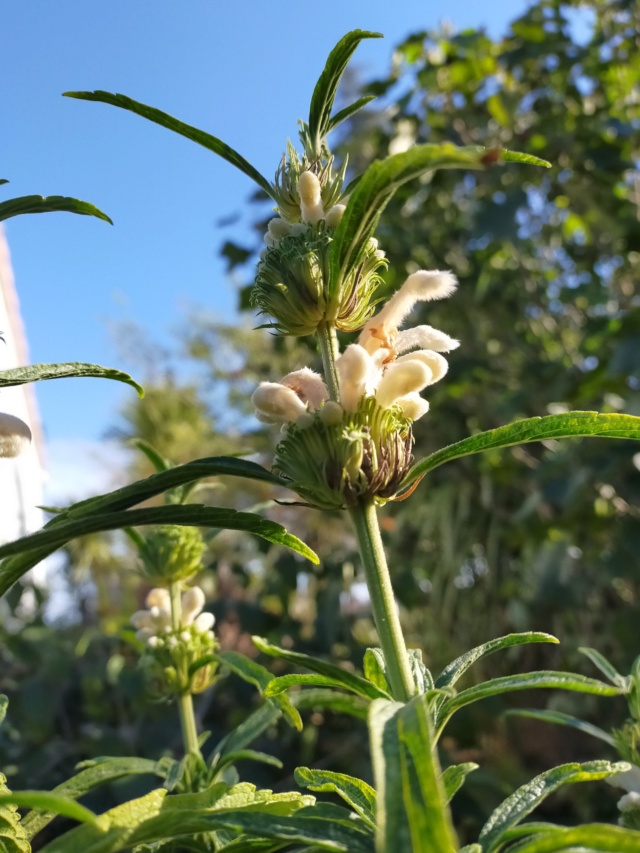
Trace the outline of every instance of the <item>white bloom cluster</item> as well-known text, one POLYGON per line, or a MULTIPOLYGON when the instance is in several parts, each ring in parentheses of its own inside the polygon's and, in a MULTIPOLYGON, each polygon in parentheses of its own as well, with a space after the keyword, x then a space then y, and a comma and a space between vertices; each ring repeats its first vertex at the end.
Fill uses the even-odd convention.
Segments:
POLYGON ((191 640, 193 631, 199 634, 210 634, 213 640, 212 628, 215 620, 213 614, 201 612, 205 603, 205 595, 199 587, 193 587, 182 594, 180 629, 176 636, 172 626, 171 605, 168 589, 154 588, 148 594, 145 602, 148 609, 135 612, 131 618, 132 625, 137 629, 136 636, 152 648, 166 641, 169 645, 178 643, 178 639, 188 642, 191 640))
POLYGON ((0 412, 0 458, 11 458, 20 455, 27 447, 31 441, 32 437, 31 431, 26 423, 16 416, 6 413, 0 412))
POLYGON ((285 218, 276 217, 269 222, 264 238, 267 247, 276 247, 280 240, 287 236, 305 233, 309 224, 314 225, 323 220, 328 228, 333 229, 337 228, 346 206, 342 204, 336 204, 332 206, 325 212, 323 208, 321 196, 321 185, 317 176, 312 171, 305 171, 300 174, 297 187, 300 200, 300 223, 290 223, 285 218))
POLYGON ((364 397, 373 397, 383 409, 397 404, 406 418, 416 420, 428 412, 429 404, 419 395, 423 389, 439 380, 447 373, 448 365, 442 353, 447 353, 459 346, 459 342, 426 324, 399 332, 407 316, 417 302, 446 298, 454 292, 457 282, 452 273, 437 271, 418 271, 409 276, 403 285, 376 315, 369 319, 361 330, 357 343, 349 345, 336 361, 341 404, 328 402, 329 394, 323 379, 307 367, 289 374, 278 383, 262 382, 251 397, 259 419, 267 423, 295 423, 303 427, 313 412, 318 411, 321 418, 329 423, 339 421, 344 411, 355 413, 364 397))

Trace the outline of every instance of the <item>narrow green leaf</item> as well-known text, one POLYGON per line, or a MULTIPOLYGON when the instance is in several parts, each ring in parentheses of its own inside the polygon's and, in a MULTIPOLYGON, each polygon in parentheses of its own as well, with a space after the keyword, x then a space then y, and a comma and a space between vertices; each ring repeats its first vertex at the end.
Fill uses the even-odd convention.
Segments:
POLYGON ((369 725, 377 802, 376 852, 383 853, 394 850, 416 853, 453 853, 457 846, 432 735, 430 716, 426 696, 418 696, 405 705, 388 700, 376 700, 371 705, 369 725))
MULTIPOLYGON (((263 666, 239 653, 230 651, 218 653, 216 658, 233 672, 256 687, 262 695, 273 678, 272 674, 263 666)), ((302 730, 302 720, 299 713, 290 701, 286 693, 274 695, 269 701, 275 704, 291 725, 299 731, 302 730)))
POLYGON ((524 717, 550 723, 562 725, 574 728, 584 733, 597 738, 603 741, 615 749, 616 745, 614 740, 607 732, 596 726, 573 716, 558 711, 531 709, 510 709, 505 712, 504 716, 515 717, 524 717))
POLYGON ((449 803, 453 797, 465 782, 467 776, 480 766, 472 762, 467 762, 456 765, 452 765, 446 768, 442 774, 442 782, 444 789, 446 802, 449 803))
POLYGON ((300 710, 307 710, 320 709, 337 713, 342 713, 365 721, 368 716, 369 700, 352 693, 339 692, 335 690, 319 688, 311 688, 291 694, 289 698, 293 705, 300 710))
POLYGON ((88 514, 42 530, 0 547, 0 558, 9 557, 33 549, 54 545, 58 547, 77 537, 91 533, 143 525, 170 524, 209 527, 244 531, 289 548, 317 564, 317 555, 279 524, 250 513, 239 512, 232 509, 192 504, 188 505, 170 505, 123 511, 88 514))
POLYGON ((99 817, 90 810, 79 804, 75 800, 46 791, 27 790, 0 795, 0 806, 8 804, 14 804, 20 807, 50 811, 77 821, 99 827, 99 817))
MULTIPOLYGON (((10 543, 0 546, 0 559, 31 552, 39 558, 48 554, 75 538, 91 533, 144 525, 169 524, 237 530, 253 534, 268 541, 288 548, 317 564, 318 558, 313 551, 279 524, 249 513, 238 512, 231 509, 193 505, 170 505, 117 512, 97 512, 46 526, 40 531, 10 543)), ((30 553, 25 561, 7 561, 0 564, 0 595, 16 581, 34 564, 30 553)))
POLYGON ((301 787, 317 792, 326 792, 335 793, 345 801, 371 828, 375 828, 375 819, 376 797, 375 791, 364 781, 346 774, 329 771, 311 769, 304 767, 297 767, 294 773, 295 782, 301 787))
POLYGON ((10 182, 6 179, 0 179, 0 185, 2 185, 10 182))
POLYGON ((84 215, 93 216, 112 224, 112 220, 104 213, 92 204, 69 197, 55 196, 45 197, 37 195, 31 195, 0 202, 0 221, 19 215, 52 212, 69 212, 84 215))
POLYGON ((48 364, 37 364, 0 371, 0 387, 18 386, 24 384, 38 381, 77 377, 88 377, 103 378, 123 382, 135 388, 140 397, 144 397, 144 389, 127 374, 121 371, 95 364, 76 362, 48 364))
POLYGON ((540 632, 525 632, 503 636, 487 642, 467 652, 448 664, 435 680, 435 687, 441 689, 455 684, 473 664, 491 654, 516 645, 535 643, 559 643, 558 639, 551 635, 540 632))
POLYGON ((0 726, 6 717, 8 706, 8 698, 5 694, 0 694, 0 726))
POLYGON ((529 842, 517 848, 519 853, 574 853, 629 853, 637 853, 640 849, 640 832, 615 826, 603 824, 587 824, 574 828, 558 828, 551 831, 537 836, 529 842))
POLYGON ((238 761, 245 761, 247 760, 265 764, 281 769, 283 766, 282 762, 276 757, 266 753, 249 749, 245 749, 227 753, 216 765, 216 770, 219 771, 227 765, 234 764, 238 761))
POLYGON ((528 815, 549 795, 564 785, 581 782, 596 781, 629 769, 630 765, 620 762, 615 764, 605 761, 593 761, 580 764, 576 763, 561 765, 541 774, 517 790, 494 810, 481 831, 478 838, 484 853, 492 853, 500 848, 502 836, 505 832, 522 821, 528 815))
POLYGON ((630 679, 620 674, 615 668, 601 653, 594 649, 586 647, 582 647, 577 650, 586 656, 593 664, 603 674, 615 685, 628 692, 630 688, 630 679))
POLYGON ((329 122, 326 133, 331 132, 346 120, 350 118, 357 112, 369 103, 377 98, 377 96, 373 95, 363 97, 341 110, 333 116, 329 122))
POLYGON ((337 43, 328 56, 325 66, 316 84, 311 99, 309 117, 309 134, 313 148, 311 155, 315 158, 320 156, 324 138, 330 130, 330 116, 333 106, 339 82, 354 51, 362 40, 368 38, 381 38, 382 34, 360 30, 355 30, 348 33, 337 43))
POLYGON ((372 699, 381 698, 389 698, 385 692, 367 680, 329 662, 299 653, 288 651, 272 645, 262 638, 253 635, 252 640, 259 650, 272 657, 279 658, 327 677, 344 688, 366 698, 372 699))
POLYGON ((131 440, 131 446, 141 451, 154 468, 156 472, 160 472, 168 470, 173 467, 170 461, 161 455, 148 441, 140 438, 131 440))
POLYGON ((402 484, 403 489, 407 487, 430 471, 451 460, 493 449, 505 447, 537 441, 577 437, 604 437, 640 440, 640 417, 622 414, 604 414, 588 411, 575 411, 569 413, 524 419, 508 425, 480 433, 443 448, 415 464, 409 471, 402 484))
POLYGON ((372 237, 380 215, 398 188, 405 183, 418 177, 426 172, 441 168, 459 168, 482 169, 490 160, 501 159, 515 160, 520 157, 526 157, 525 162, 537 165, 549 165, 543 161, 513 152, 502 151, 496 152, 478 146, 458 147, 449 143, 416 146, 409 151, 393 155, 381 161, 375 161, 361 177, 354 189, 350 185, 351 195, 329 250, 329 281, 328 292, 333 304, 337 304, 343 280, 348 271, 355 267, 368 241, 372 237))
POLYGON ((306 687, 310 686, 328 688, 343 688, 341 681, 318 674, 301 674, 295 673, 291 674, 272 678, 264 693, 264 697, 271 697, 287 691, 292 687, 306 687))
MULTIPOLYGON (((148 774, 163 776, 157 762, 140 758, 117 758, 93 759, 92 766, 86 767, 80 773, 54 788, 51 793, 60 796, 76 800, 97 786, 129 776, 148 774)), ((28 838, 32 838, 57 815, 55 810, 47 810, 43 811, 35 807, 23 819, 22 823, 28 838)))
POLYGON ((278 720, 282 714, 281 708, 272 703, 266 703, 257 709, 239 725, 217 743, 207 763, 211 765, 217 763, 217 759, 245 748, 278 720))
POLYGON ((101 102, 124 109, 177 133, 213 152, 237 168, 254 181, 269 197, 274 198, 274 189, 264 176, 243 157, 231 147, 216 137, 187 124, 155 108, 143 104, 121 94, 115 94, 100 90, 92 92, 65 92, 64 96, 83 100, 101 102))
POLYGON ((493 696, 528 689, 561 689, 576 692, 607 696, 620 695, 620 689, 600 681, 573 673, 549 671, 537 671, 519 675, 507 676, 490 680, 462 691, 452 698, 443 702, 438 712, 438 732, 440 732, 446 723, 457 710, 471 703, 493 696))

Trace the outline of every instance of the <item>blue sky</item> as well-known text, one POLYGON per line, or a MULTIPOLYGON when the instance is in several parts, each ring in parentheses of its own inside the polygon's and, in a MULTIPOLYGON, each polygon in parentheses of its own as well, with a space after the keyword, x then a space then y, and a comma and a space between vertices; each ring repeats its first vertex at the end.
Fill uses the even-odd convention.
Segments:
MULTIPOLYGON (((296 118, 307 115, 309 96, 329 50, 344 33, 357 27, 382 32, 386 39, 363 42, 354 58, 364 78, 385 72, 395 44, 410 33, 450 20, 457 29, 484 25, 495 36, 528 7, 526 0, 495 0, 490 5, 461 0, 430 4, 405 0, 329 0, 323 3, 244 0, 231 4, 209 0, 114 0, 86 3, 69 0, 3 0, 2 74, 3 160, 0 176, 10 179, 2 198, 34 193, 71 195, 93 202, 113 218, 115 227, 86 217, 57 214, 10 219, 6 227, 33 362, 79 360, 126 368, 117 347, 117 327, 121 322, 136 321, 156 339, 168 338, 197 305, 229 321, 234 315, 236 295, 216 251, 227 238, 243 238, 242 227, 220 229, 216 221, 242 210, 253 186, 247 178, 209 152, 142 119, 109 106, 61 98, 64 90, 103 89, 126 94, 219 136, 242 153, 267 177, 272 177, 287 137, 296 139, 296 118)), ((85 379, 46 383, 37 388, 44 428, 50 443, 99 440, 117 420, 118 407, 130 390, 114 383, 85 379)))

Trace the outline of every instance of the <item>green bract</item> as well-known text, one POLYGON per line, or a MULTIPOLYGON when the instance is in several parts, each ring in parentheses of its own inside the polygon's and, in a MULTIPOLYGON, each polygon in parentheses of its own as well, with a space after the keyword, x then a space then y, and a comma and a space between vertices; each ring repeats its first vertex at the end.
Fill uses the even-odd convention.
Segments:
POLYGON ((206 546, 198 529, 193 527, 182 527, 175 525, 163 525, 152 531, 139 546, 139 553, 145 575, 154 581, 161 579, 167 582, 183 581, 189 579, 202 569, 202 559, 206 546))
POLYGON ((322 221, 316 225, 294 224, 292 232, 267 249, 259 264, 251 301, 264 313, 274 319, 273 327, 279 333, 299 336, 314 334, 321 323, 331 319, 338 329, 348 332, 359 330, 373 312, 372 296, 380 281, 380 272, 386 268, 386 262, 375 241, 369 241, 360 264, 346 276, 335 318, 327 317, 327 300, 329 248, 333 238, 331 229, 322 221))
POLYGON ((322 409, 310 418, 309 423, 289 425, 284 439, 277 445, 273 467, 290 481, 290 486, 312 505, 324 509, 334 510, 352 507, 364 499, 373 499, 378 504, 383 504, 395 495, 411 463, 413 439, 410 421, 402 416, 398 407, 382 409, 373 398, 364 398, 357 412, 343 412, 340 420, 334 423, 322 409))

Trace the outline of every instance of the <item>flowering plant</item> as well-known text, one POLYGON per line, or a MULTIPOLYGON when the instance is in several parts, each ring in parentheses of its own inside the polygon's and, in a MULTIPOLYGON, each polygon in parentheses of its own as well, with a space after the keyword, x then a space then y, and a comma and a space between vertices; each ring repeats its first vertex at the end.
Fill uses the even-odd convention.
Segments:
POLYGON ((322 362, 322 375, 304 367, 257 388, 252 399, 260 420, 282 428, 271 471, 251 461, 217 456, 173 467, 158 458, 156 475, 60 511, 40 532, 1 547, 0 592, 59 546, 84 533, 126 528, 138 548, 143 573, 155 583, 142 610, 131 616, 154 693, 177 699, 186 754, 181 761, 104 758, 52 792, 6 792, 0 798, 0 830, 16 850, 28 851, 30 839, 57 813, 82 823, 44 847, 47 853, 183 850, 246 850, 423 851, 449 853, 639 850, 640 835, 629 815, 636 801, 623 802, 624 826, 593 824, 570 828, 524 820, 547 795, 564 785, 632 774, 638 750, 628 749, 622 762, 595 761, 552 768, 514 792, 490 815, 476 842, 460 847, 448 803, 477 765, 467 762, 442 769, 436 744, 454 713, 479 699, 528 688, 555 688, 599 696, 629 696, 637 719, 637 677, 602 681, 567 672, 541 671, 489 680, 464 690, 457 683, 476 662, 497 651, 528 643, 556 643, 551 635, 533 632, 507 635, 470 650, 433 676, 418 650, 406 648, 380 533, 377 509, 386 502, 406 497, 430 470, 460 456, 543 439, 590 435, 640 439, 639 417, 578 412, 528 419, 464 439, 414 463, 412 424, 429 411, 422 392, 447 374, 446 355, 459 343, 428 324, 402 329, 415 304, 452 296, 457 281, 451 272, 417 270, 381 308, 376 294, 387 260, 373 233, 386 204, 400 185, 437 168, 483 169, 503 161, 548 167, 548 163, 529 155, 472 146, 422 145, 375 163, 346 185, 346 163, 337 171, 327 141, 329 132, 367 103, 366 97, 332 116, 338 81, 360 40, 378 35, 358 30, 347 34, 333 49, 313 93, 308 121, 300 125, 301 154, 289 146, 272 184, 223 141, 124 96, 100 91, 69 93, 72 97, 108 103, 138 114, 207 147, 243 171, 275 202, 277 215, 269 222, 252 300, 277 335, 314 335, 322 362), (219 650, 200 588, 189 584, 201 568, 202 546, 196 527, 244 530, 317 562, 316 554, 280 525, 252 513, 186 503, 191 483, 211 474, 252 478, 295 493, 309 506, 348 513, 355 531, 381 647, 365 651, 362 674, 253 638, 260 651, 308 672, 277 676, 244 655, 219 650), (354 776, 300 766, 295 781, 310 791, 335 793, 344 803, 340 807, 297 792, 275 794, 241 782, 234 764, 241 758, 270 759, 247 748, 279 716, 301 728, 301 707, 335 707, 338 699, 343 712, 368 718, 374 786, 354 776), (210 687, 221 669, 229 669, 260 689, 266 704, 204 756, 193 713, 192 695, 210 687), (98 816, 77 803, 77 798, 103 781, 135 773, 155 774, 164 786, 98 816), (169 497, 164 507, 135 507, 162 492, 169 497), (359 335, 341 350, 337 333, 359 335), (33 810, 20 822, 15 807, 27 806, 33 810), (151 525, 145 537, 136 530, 151 525))

